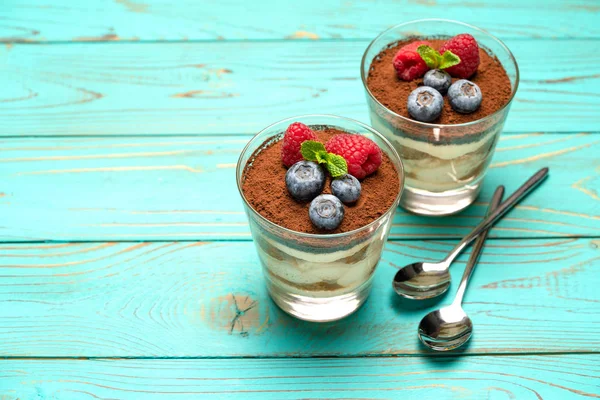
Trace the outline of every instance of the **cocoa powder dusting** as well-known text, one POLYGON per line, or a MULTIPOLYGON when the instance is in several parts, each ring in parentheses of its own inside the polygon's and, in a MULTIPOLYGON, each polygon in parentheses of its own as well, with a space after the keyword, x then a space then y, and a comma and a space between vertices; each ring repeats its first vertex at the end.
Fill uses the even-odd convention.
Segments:
MULTIPOLYGON (((480 64, 477 71, 469 80, 475 83, 480 87, 483 99, 480 108, 471 114, 460 114, 452 109, 446 96, 444 96, 444 106, 440 117, 431 123, 440 124, 456 124, 465 123, 477 120, 492 114, 507 104, 511 96, 512 88, 508 75, 499 60, 487 53, 484 49, 480 48, 480 64)), ((400 42, 382 51, 372 62, 367 80, 367 86, 375 98, 387 108, 400 115, 410 118, 407 108, 407 100, 410 93, 422 84, 422 78, 407 82, 399 79, 393 66, 393 59, 399 48, 416 40, 412 39, 400 42)), ((428 40, 434 49, 438 50, 446 40, 426 39, 417 40, 428 40)), ((452 78, 453 83, 458 79, 452 78)))
MULTIPOLYGON (((316 229, 310 220, 308 212, 310 202, 302 203, 296 201, 289 195, 285 182, 285 175, 287 171, 281 160, 281 141, 277 141, 259 151, 245 168, 242 189, 245 197, 249 203, 257 212, 270 221, 278 225, 294 231, 316 234, 326 234, 348 232, 364 226, 374 221, 386 212, 393 204, 400 189, 400 183, 397 170, 387 155, 383 152, 382 163, 376 172, 361 181, 362 191, 359 200, 353 205, 345 205, 345 216, 340 226, 335 231, 324 231, 316 229)), ((315 132, 319 140, 324 143, 335 134, 348 133, 335 129, 328 129, 315 132)), ((328 175, 323 193, 331 194, 330 184, 331 179, 328 175)))

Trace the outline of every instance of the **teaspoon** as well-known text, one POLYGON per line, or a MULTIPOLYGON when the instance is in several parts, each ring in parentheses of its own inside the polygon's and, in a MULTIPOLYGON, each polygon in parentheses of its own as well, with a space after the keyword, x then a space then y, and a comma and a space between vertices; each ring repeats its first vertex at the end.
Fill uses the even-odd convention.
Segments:
POLYGON ((493 211, 462 240, 450 253, 445 259, 437 263, 425 262, 412 263, 400 269, 393 278, 393 287, 397 294, 410 299, 427 299, 435 297, 447 291, 450 284, 449 268, 454 259, 480 234, 491 226, 541 182, 548 174, 548 168, 543 168, 531 177, 508 198, 493 211))
MULTIPOLYGON (((469 259, 454 300, 451 305, 431 312, 422 319, 419 325, 418 332, 418 336, 422 343, 433 350, 440 351, 448 351, 459 347, 466 343, 470 338, 472 333, 472 322, 463 309, 461 305, 469 279, 477 263, 489 231, 485 230, 478 236, 469 259)), ((496 190, 490 203, 488 210, 488 216, 497 208, 501 201, 504 193, 504 186, 499 186, 496 190)))

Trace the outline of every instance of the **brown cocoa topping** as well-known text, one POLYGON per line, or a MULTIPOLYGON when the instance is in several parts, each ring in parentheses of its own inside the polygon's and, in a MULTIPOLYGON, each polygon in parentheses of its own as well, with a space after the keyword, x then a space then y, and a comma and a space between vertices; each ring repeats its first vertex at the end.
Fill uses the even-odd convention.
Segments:
MULTIPOLYGON (((400 183, 397 170, 387 155, 383 152, 382 163, 376 172, 361 181, 362 191, 359 200, 354 205, 345 205, 345 216, 340 226, 335 231, 324 231, 316 229, 310 220, 308 211, 310 202, 301 203, 296 201, 289 195, 285 182, 285 175, 287 171, 281 160, 281 141, 269 144, 267 140, 265 145, 245 167, 242 188, 245 197, 254 210, 268 220, 278 225, 294 231, 316 234, 327 234, 348 232, 362 227, 374 221, 386 212, 394 203, 400 189, 400 183)), ((335 134, 348 133, 335 129, 327 129, 315 132, 319 140, 324 143, 335 134)), ((330 184, 331 179, 328 175, 323 193, 331 194, 330 184)))
MULTIPOLYGON (((485 49, 480 48, 480 64, 477 71, 469 80, 475 83, 480 87, 483 99, 480 108, 475 112, 468 114, 462 114, 453 110, 446 96, 444 96, 444 106, 440 117, 430 123, 437 124, 456 124, 472 122, 492 114, 506 105, 511 97, 512 89, 510 81, 504 68, 500 62, 495 56, 491 56, 485 49)), ((383 50, 372 62, 367 80, 367 86, 375 98, 388 109, 398 114, 411 119, 407 109, 407 100, 410 93, 423 84, 422 78, 407 82, 399 79, 393 66, 393 58, 401 47, 417 40, 428 40, 434 49, 438 50, 446 40, 420 38, 400 42, 383 50)), ((455 82, 457 78, 451 80, 455 82)))

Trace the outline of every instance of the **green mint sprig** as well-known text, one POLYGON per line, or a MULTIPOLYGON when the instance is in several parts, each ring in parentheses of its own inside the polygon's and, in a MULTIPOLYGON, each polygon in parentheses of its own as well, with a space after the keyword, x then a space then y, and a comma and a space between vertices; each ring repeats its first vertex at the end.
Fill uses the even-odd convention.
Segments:
POLYGON ((301 145, 301 153, 304 159, 308 161, 312 161, 325 165, 327 169, 333 178, 339 177, 348 173, 347 162, 343 157, 326 151, 325 146, 321 143, 316 141, 306 140, 301 145))
POLYGON ((434 69, 446 69, 455 65, 459 64, 461 60, 457 55, 448 50, 443 53, 443 55, 431 47, 426 45, 422 45, 417 48, 417 51, 421 57, 425 62, 429 68, 434 69))

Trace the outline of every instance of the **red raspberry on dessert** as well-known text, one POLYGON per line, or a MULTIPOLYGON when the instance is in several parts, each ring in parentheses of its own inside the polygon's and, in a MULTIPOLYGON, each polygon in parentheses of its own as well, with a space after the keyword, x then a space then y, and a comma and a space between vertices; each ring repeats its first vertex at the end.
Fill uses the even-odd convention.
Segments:
POLYGON ((309 140, 317 140, 317 136, 309 127, 302 123, 298 122, 293 122, 287 129, 284 135, 281 150, 282 163, 288 168, 297 162, 302 161, 303 157, 300 152, 302 142, 309 140))
POLYGON ((445 42, 440 49, 439 53, 442 54, 446 51, 450 51, 460 58, 460 63, 454 66, 447 68, 446 70, 451 76, 463 79, 467 79, 473 75, 476 72, 480 62, 479 51, 479 47, 474 37, 469 34, 459 34, 445 42))
POLYGON ((399 78, 405 81, 410 81, 422 77, 429 68, 417 51, 417 48, 422 45, 430 46, 429 41, 417 41, 402 47, 396 54, 393 60, 393 65, 399 78))
POLYGON ((348 168, 348 173, 352 175, 358 179, 362 179, 376 171, 381 164, 382 160, 382 153, 380 148, 371 140, 364 136, 356 134, 338 134, 329 139, 325 145, 327 151, 341 156, 346 160, 348 168))

